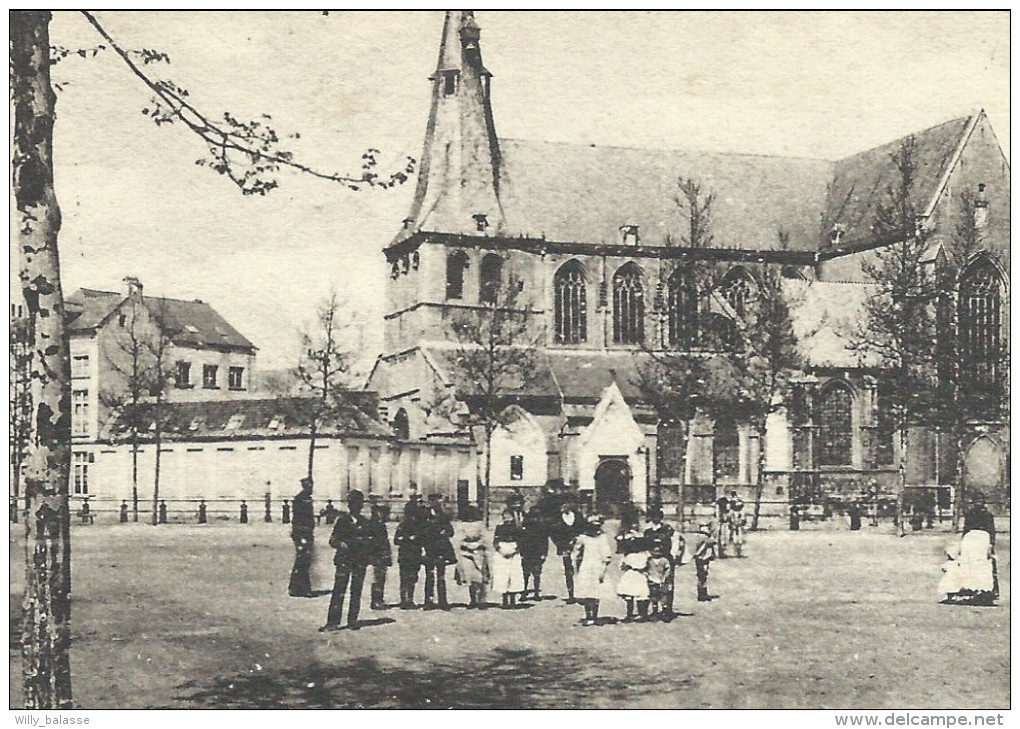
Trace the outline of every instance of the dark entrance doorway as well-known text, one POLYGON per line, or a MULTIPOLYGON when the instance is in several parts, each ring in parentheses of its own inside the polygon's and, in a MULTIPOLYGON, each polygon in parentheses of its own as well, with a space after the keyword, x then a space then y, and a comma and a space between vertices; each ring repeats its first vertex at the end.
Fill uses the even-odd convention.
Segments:
POLYGON ((606 516, 618 517, 622 506, 631 500, 630 490, 631 472, 626 460, 614 458, 603 460, 598 466, 595 473, 595 505, 598 512, 606 516))

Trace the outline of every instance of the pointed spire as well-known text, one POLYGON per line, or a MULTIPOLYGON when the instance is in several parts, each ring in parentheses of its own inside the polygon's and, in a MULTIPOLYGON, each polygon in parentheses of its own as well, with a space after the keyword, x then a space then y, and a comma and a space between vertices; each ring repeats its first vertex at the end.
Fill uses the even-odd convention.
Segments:
POLYGON ((446 11, 436 70, 429 78, 433 85, 431 106, 415 196, 409 216, 413 221, 398 234, 398 241, 421 230, 469 235, 498 233, 504 221, 499 198, 500 156, 490 103, 490 74, 482 63, 479 27, 472 11, 446 11), (487 221, 485 227, 477 223, 479 219, 487 221))

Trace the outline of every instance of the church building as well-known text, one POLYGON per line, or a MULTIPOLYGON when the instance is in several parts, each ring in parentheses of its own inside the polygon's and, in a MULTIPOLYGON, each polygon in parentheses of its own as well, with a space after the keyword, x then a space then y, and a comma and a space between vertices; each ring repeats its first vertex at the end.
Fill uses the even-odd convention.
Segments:
POLYGON ((768 488, 763 498, 781 514, 794 487, 855 493, 871 485, 891 494, 903 485, 949 487, 954 480, 952 445, 943 433, 920 431, 910 437, 904 475, 898 472, 900 442, 884 427, 881 371, 848 344, 847 334, 875 289, 865 270, 876 251, 895 242, 874 225, 883 194, 896 179, 895 154, 909 138, 917 166, 912 202, 929 234, 931 270, 953 277, 959 305, 952 323, 962 343, 992 359, 975 373, 999 399, 975 408, 966 442, 965 479, 1008 509, 1007 369, 993 356, 1009 340, 1009 166, 983 111, 946 122, 840 160, 555 143, 500 138, 490 104, 493 77, 483 64, 479 27, 472 11, 449 11, 442 32, 416 192, 408 216, 387 248, 385 350, 376 363, 366 388, 375 391, 398 438, 407 443, 448 442, 463 460, 450 473, 472 473, 483 484, 485 439, 464 425, 476 384, 465 380, 456 361, 464 346, 452 325, 460 317, 500 305, 498 291, 514 290, 514 307, 527 316, 538 345, 534 368, 505 400, 505 412, 490 441, 492 499, 502 490, 535 488, 558 478, 604 509, 629 500, 644 505, 652 494, 676 501, 682 489, 708 501, 721 489, 747 491, 755 482, 759 453, 764 449, 768 488), (780 271, 805 364, 795 383, 802 414, 774 413, 764 434, 739 418, 698 416, 692 425, 685 459, 677 458, 675 435, 643 398, 636 382, 641 361, 651 353, 691 349, 693 320, 710 316, 739 320, 764 266, 780 271), (692 181, 713 198, 711 241, 700 247, 689 246, 690 224, 677 202, 679 180, 692 181), (708 297, 691 288, 682 264, 695 258, 725 269, 721 285, 708 297), (962 199, 971 200, 978 245, 962 260, 954 249, 962 199))

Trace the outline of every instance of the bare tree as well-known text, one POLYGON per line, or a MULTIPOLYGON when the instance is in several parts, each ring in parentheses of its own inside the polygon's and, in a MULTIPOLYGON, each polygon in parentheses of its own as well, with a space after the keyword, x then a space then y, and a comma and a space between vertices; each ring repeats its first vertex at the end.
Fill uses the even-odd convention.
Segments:
POLYGON ((57 242, 61 216, 54 190, 52 148, 55 98, 49 75, 49 11, 11 11, 10 16, 10 62, 13 110, 12 181, 17 208, 22 290, 30 325, 27 340, 31 352, 31 378, 38 387, 32 410, 32 433, 26 453, 26 582, 22 610, 21 639, 24 703, 28 709, 67 709, 73 706, 69 655, 70 635, 70 524, 68 494, 71 455, 69 346, 64 323, 65 314, 57 242))
POLYGON ((148 356, 151 363, 147 379, 148 394, 151 405, 150 412, 150 428, 153 436, 154 456, 152 524, 158 525, 159 486, 160 488, 162 440, 166 424, 167 412, 165 405, 169 390, 175 382, 176 372, 170 360, 175 332, 170 321, 167 300, 161 299, 150 299, 146 308, 150 324, 150 334, 145 343, 148 350, 148 356))
POLYGON ((491 498, 492 436, 498 428, 506 426, 506 409, 515 396, 527 392, 534 379, 538 363, 537 348, 541 340, 541 332, 535 329, 529 306, 521 301, 520 288, 512 279, 509 284, 499 287, 489 303, 456 316, 450 328, 457 344, 453 354, 454 377, 457 388, 456 397, 468 407, 456 416, 458 425, 481 431, 485 447, 485 463, 482 490, 479 500, 488 525, 491 498))
POLYGON ((940 283, 929 264, 931 231, 915 206, 918 165, 915 140, 908 136, 890 156, 895 174, 876 210, 874 228, 878 237, 892 242, 876 250, 874 259, 862 265, 865 274, 878 291, 864 303, 864 320, 850 334, 850 348, 874 360, 882 370, 891 424, 899 436, 900 512, 902 508, 910 427, 930 421, 937 394, 937 327, 936 306, 940 297, 940 283))
POLYGON ((360 336, 361 328, 357 315, 339 298, 335 289, 331 289, 328 295, 317 308, 314 328, 301 333, 301 354, 295 371, 302 388, 314 395, 309 427, 310 433, 307 466, 307 476, 313 479, 314 454, 317 435, 324 424, 339 412, 342 397, 349 389, 357 349, 355 337, 360 336))
MULTIPOLYGON (((755 499, 751 528, 758 529, 764 484, 765 454, 764 440, 769 416, 788 407, 791 379, 803 366, 790 312, 790 305, 783 287, 783 278, 780 269, 766 264, 756 270, 757 293, 743 312, 738 312, 739 340, 730 355, 736 374, 735 404, 751 422, 759 437, 759 443, 755 475, 755 499)), ((780 233, 780 247, 785 248, 786 236, 780 233)))

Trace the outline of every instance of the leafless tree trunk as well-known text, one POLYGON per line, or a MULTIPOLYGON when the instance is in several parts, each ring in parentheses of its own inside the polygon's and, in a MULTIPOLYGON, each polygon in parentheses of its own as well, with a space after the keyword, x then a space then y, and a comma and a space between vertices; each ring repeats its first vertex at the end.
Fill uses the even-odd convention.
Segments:
POLYGON ((9 18, 13 113, 13 185, 18 211, 22 285, 32 329, 29 340, 33 345, 32 377, 38 384, 38 399, 33 405, 34 432, 27 451, 26 582, 22 613, 22 646, 24 705, 31 709, 72 709, 70 658, 70 558, 68 488, 70 469, 70 370, 57 242, 61 219, 54 190, 52 148, 55 98, 49 75, 49 11, 11 11, 9 18))

